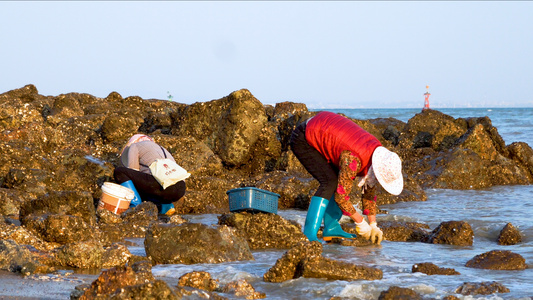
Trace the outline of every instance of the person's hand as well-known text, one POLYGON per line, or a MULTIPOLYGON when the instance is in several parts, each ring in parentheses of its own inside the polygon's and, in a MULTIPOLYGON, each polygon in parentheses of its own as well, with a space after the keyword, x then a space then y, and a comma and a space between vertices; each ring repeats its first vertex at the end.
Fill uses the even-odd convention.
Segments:
POLYGON ((383 234, 382 230, 378 227, 376 222, 371 222, 373 223, 370 223, 371 230, 370 237, 372 243, 375 243, 379 245, 383 239, 383 234))
POLYGON ((359 223, 355 222, 356 226, 356 232, 363 237, 368 240, 371 236, 372 228, 364 219, 359 223))

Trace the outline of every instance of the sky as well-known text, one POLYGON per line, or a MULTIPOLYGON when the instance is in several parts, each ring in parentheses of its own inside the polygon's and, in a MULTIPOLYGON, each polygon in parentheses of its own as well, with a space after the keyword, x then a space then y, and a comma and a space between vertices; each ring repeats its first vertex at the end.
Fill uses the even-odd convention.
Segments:
POLYGON ((86 93, 102 98, 114 91, 124 96, 139 96, 145 99, 165 99, 188 104, 218 99, 245 87, 264 105, 287 101, 305 103, 308 108, 422 108, 427 85, 432 107, 533 107, 533 1, 236 1, 0 1, 0 94, 33 83, 41 94, 54 96, 71 92, 86 93))

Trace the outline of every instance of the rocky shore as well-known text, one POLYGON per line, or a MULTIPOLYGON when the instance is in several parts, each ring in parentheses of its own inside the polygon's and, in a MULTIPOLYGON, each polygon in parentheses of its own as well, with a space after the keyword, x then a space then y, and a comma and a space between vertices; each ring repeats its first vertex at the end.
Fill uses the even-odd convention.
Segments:
MULTIPOLYGON (((300 277, 339 280, 380 280, 383 272, 376 268, 351 264, 322 257, 322 244, 308 242, 299 225, 274 214, 230 213, 226 191, 239 187, 252 186, 280 194, 279 209, 305 209, 318 185, 299 163, 288 146, 290 134, 297 124, 315 114, 300 103, 286 102, 265 106, 246 89, 236 91, 220 99, 188 105, 162 100, 123 97, 115 91, 103 99, 87 94, 72 93, 50 96, 40 95, 34 85, 27 86, 0 94, 0 269, 26 276, 51 273, 64 268, 95 270, 102 273, 91 285, 81 285, 71 292, 71 299, 186 298, 191 295, 224 299, 223 293, 255 299, 268 296, 256 291, 246 280, 220 286, 208 273, 194 272, 184 276, 175 287, 153 277, 151 267, 158 264, 190 264, 253 260, 252 249, 286 249, 286 253, 263 276, 264 281, 276 283, 300 277), (120 215, 96 209, 103 183, 111 180, 122 146, 135 133, 149 134, 172 153, 178 163, 192 174, 187 180, 187 194, 175 204, 178 214, 170 217, 159 215, 154 204, 146 202, 120 215), (214 227, 186 222, 179 214, 200 214, 205 213, 220 214, 218 225, 214 227), (138 256, 129 253, 127 238, 143 238, 147 256, 138 256)), ((435 110, 424 110, 405 122, 390 118, 352 120, 377 137, 383 145, 398 153, 403 160, 405 189, 398 197, 379 191, 378 205, 405 201, 426 201, 426 188, 477 189, 500 185, 524 185, 533 183, 533 151, 529 145, 519 142, 506 145, 489 118, 454 118, 435 110)), ((432 231, 426 224, 387 221, 380 224, 386 240, 472 246, 473 233, 468 223, 456 220, 442 223, 432 231)), ((509 251, 492 251, 473 257, 466 267, 503 270, 521 270, 527 267, 523 257, 509 251)), ((498 244, 507 245, 521 242, 520 232, 509 223, 502 231, 498 244)), ((423 262, 413 267, 413 272, 454 275, 454 271, 423 262)), ((500 292, 506 289, 494 282, 481 285, 458 287, 458 292, 487 291, 500 292)), ((367 240, 333 241, 345 246, 366 246, 367 240)), ((397 294, 410 295, 411 291, 391 288, 382 298, 397 294)), ((354 224, 343 224, 344 230, 355 232, 354 224)))

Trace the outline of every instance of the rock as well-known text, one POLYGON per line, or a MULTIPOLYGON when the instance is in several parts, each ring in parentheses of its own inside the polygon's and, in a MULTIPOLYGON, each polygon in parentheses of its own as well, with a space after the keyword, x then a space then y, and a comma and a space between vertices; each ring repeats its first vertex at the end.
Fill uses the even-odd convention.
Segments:
POLYGON ((105 247, 115 243, 124 242, 124 238, 143 238, 145 235, 148 228, 152 222, 158 222, 158 210, 155 204, 152 202, 147 201, 127 210, 119 216, 102 209, 96 211, 99 217, 98 229, 102 232, 101 241, 105 247))
POLYGON ((532 177, 533 175, 533 150, 527 143, 521 142, 515 142, 506 147, 509 153, 509 157, 524 166, 529 172, 532 177))
POLYGON ((140 127, 143 122, 143 119, 138 117, 134 118, 130 115, 126 115, 122 113, 112 113, 106 117, 102 125, 101 129, 101 133, 103 140, 109 143, 113 142, 120 141, 127 139, 137 133, 137 129, 140 127))
POLYGON ((463 135, 467 129, 464 123, 459 122, 452 117, 435 110, 425 110, 410 119, 403 130, 404 134, 400 136, 399 145, 403 148, 419 148, 428 147, 435 150, 448 149, 451 143, 463 135))
POLYGON ((255 291, 254 287, 247 281, 245 279, 241 279, 236 281, 233 281, 227 284, 222 288, 222 292, 226 293, 233 294, 237 297, 242 297, 246 299, 262 299, 267 297, 265 293, 255 291))
POLYGON ((136 285, 132 285, 119 289, 112 294, 110 299, 129 299, 168 299, 170 300, 175 299, 177 300, 182 298, 180 294, 179 296, 167 283, 162 280, 156 280, 154 281, 136 285))
POLYGON ((498 238, 498 244, 501 245, 514 245, 518 243, 522 242, 522 237, 519 230, 510 223, 507 223, 506 225, 501 231, 498 238))
MULTIPOLYGON (((157 294, 169 296, 168 287, 166 284, 158 283, 154 289, 154 284, 151 286, 144 286, 145 284, 152 283, 155 281, 151 273, 147 274, 144 272, 136 272, 135 265, 133 266, 115 267, 102 272, 96 280, 91 283, 90 287, 86 288, 79 299, 95 299, 110 298, 117 293, 119 294, 124 293, 132 295, 135 295, 135 292, 140 293, 146 293, 146 296, 157 294)), ((132 299, 124 296, 117 298, 120 299, 132 299)), ((170 297, 168 299, 179 299, 170 297)), ((166 297, 160 299, 167 299, 166 297)))
POLYGON ((531 181, 531 173, 526 166, 528 160, 519 158, 527 155, 523 147, 516 147, 516 153, 524 151, 523 155, 513 155, 510 150, 505 147, 503 140, 491 123, 489 118, 454 119, 434 111, 421 113, 410 119, 401 135, 398 151, 403 161, 405 172, 412 174, 423 188, 478 189, 496 185, 523 184, 531 181))
POLYGON ((222 160, 226 165, 241 166, 250 158, 250 151, 259 138, 261 131, 267 120, 263 105, 246 89, 236 91, 221 99, 202 103, 196 103, 188 106, 179 114, 175 120, 179 130, 173 129, 171 134, 178 135, 190 135, 195 136, 200 140, 206 140, 207 143, 222 160))
POLYGON ((219 284, 218 280, 212 279, 210 274, 207 272, 194 271, 194 272, 187 273, 183 275, 179 278, 178 286, 185 286, 203 290, 210 291, 214 291, 219 288, 219 284))
POLYGON ((467 222, 461 221, 450 221, 448 222, 443 222, 435 229, 434 229, 425 242, 436 244, 444 244, 462 246, 472 246, 473 242, 474 235, 473 231, 471 227, 467 222))
POLYGON ((178 295, 165 281, 161 280, 155 280, 155 281, 142 284, 132 285, 119 289, 110 295, 110 299, 122 299, 126 300, 133 299, 166 299, 170 300, 177 299, 175 300, 182 299, 181 295, 178 295))
POLYGON ((306 241, 307 239, 303 233, 300 225, 286 220, 277 214, 265 213, 259 213, 255 214, 247 213, 229 213, 220 216, 218 224, 234 227, 243 233, 251 249, 267 249, 271 248, 284 249, 288 249, 294 246, 301 241, 306 241))
POLYGON ((296 273, 296 277, 317 278, 321 278, 331 280, 345 280, 349 281, 356 280, 373 280, 382 279, 383 275, 382 271, 376 268, 355 265, 350 263, 345 262, 322 257, 323 256, 313 256, 315 257, 305 258, 298 267, 296 273))
POLYGON ((186 299, 203 299, 224 300, 228 300, 228 298, 221 296, 218 294, 214 292, 209 292, 204 290, 191 288, 189 287, 176 286, 175 288, 176 294, 177 294, 186 299))
POLYGON ((87 224, 82 217, 71 215, 45 214, 47 215, 29 215, 22 219, 23 225, 29 230, 47 242, 62 244, 66 244, 80 241, 99 240, 101 233, 94 227, 87 224))
POLYGON ((441 268, 436 265, 435 264, 426 262, 427 263, 419 263, 412 266, 412 273, 419 272, 429 275, 459 275, 461 274, 454 269, 450 268, 441 268))
POLYGON ((302 241, 284 253, 282 257, 277 260, 274 266, 269 269, 263 276, 263 280, 267 282, 281 282, 296 278, 298 278, 297 269, 304 259, 322 255, 322 244, 317 241, 312 242, 306 241, 302 241))
POLYGON ((300 177, 296 177, 285 171, 276 170, 257 177, 253 184, 256 187, 279 194, 278 205, 278 209, 291 208, 296 208, 307 209, 310 199, 310 191, 318 188, 318 182, 312 178, 304 179, 300 177))
POLYGON ((123 219, 118 215, 108 210, 104 209, 98 209, 96 210, 97 222, 100 224, 118 224, 123 223, 123 219))
POLYGON ((129 250, 125 245, 116 243, 106 248, 102 256, 102 268, 108 268, 122 266, 126 265, 129 261, 129 260, 132 255, 129 250))
POLYGON ((455 292, 464 295, 488 295, 496 293, 509 293, 510 290, 501 284, 497 282, 487 282, 473 283, 465 282, 464 284, 457 288, 455 292))
POLYGON ((0 221, 0 239, 10 239, 21 245, 29 245, 37 249, 45 251, 53 249, 61 245, 60 244, 47 242, 24 227, 11 224, 7 224, 0 221))
POLYGON ((389 289, 380 293, 379 300, 411 300, 422 299, 422 298, 419 294, 412 290, 407 288, 403 288, 395 286, 391 286, 389 289))
POLYGON ((169 223, 178 225, 180 224, 187 223, 188 221, 188 220, 177 214, 174 214, 170 216, 164 215, 159 215, 158 217, 159 221, 165 223, 169 223))
POLYGON ((67 191, 56 191, 39 198, 25 203, 21 206, 20 215, 20 219, 23 220, 26 216, 33 215, 54 214, 75 216, 79 217, 89 225, 93 226, 96 225, 96 212, 93 198, 88 192, 67 191))
POLYGON ((9 216, 9 215, 18 216, 19 214, 20 206, 24 200, 20 197, 20 193, 18 191, 11 189, 0 188, 0 215, 9 216))
POLYGON ((218 263, 231 261, 248 260, 253 260, 252 254, 246 241, 242 236, 238 235, 236 229, 226 226, 218 226, 214 228, 203 224, 191 223, 186 223, 180 225, 153 223, 146 234, 145 243, 146 255, 151 259, 154 264, 185 264, 208 263, 218 263))
POLYGON ((79 242, 67 244, 53 250, 53 252, 58 262, 61 266, 65 266, 84 269, 88 269, 101 268, 103 263, 102 259, 104 254, 104 249, 100 242, 90 241, 85 242, 79 242))
POLYGON ((388 221, 380 221, 379 226, 383 232, 383 236, 384 240, 395 241, 422 241, 428 238, 430 233, 428 225, 414 222, 388 221))
POLYGON ((34 273, 37 268, 37 263, 34 259, 31 253, 28 249, 24 247, 19 245, 12 240, 0 240, 0 270, 5 270, 7 271, 20 273, 24 275, 28 275, 34 273))
POLYGON ((482 269, 501 270, 523 270, 527 268, 527 265, 524 258, 520 254, 514 253, 510 251, 494 250, 477 255, 466 263, 466 267, 482 269))

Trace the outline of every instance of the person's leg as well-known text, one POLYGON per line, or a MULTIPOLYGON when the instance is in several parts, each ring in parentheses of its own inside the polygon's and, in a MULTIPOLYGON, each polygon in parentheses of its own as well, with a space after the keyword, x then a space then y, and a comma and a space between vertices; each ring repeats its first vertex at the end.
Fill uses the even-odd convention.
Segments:
POLYGON ((317 150, 310 146, 305 138, 305 123, 295 129, 291 136, 290 144, 292 151, 309 173, 318 181, 320 185, 317 191, 311 200, 307 213, 303 231, 310 241, 317 241, 317 233, 324 218, 324 215, 330 199, 334 193, 337 184, 338 176, 334 169, 327 161, 317 150))
POLYGON ((321 198, 329 199, 334 195, 338 180, 338 171, 321 155, 319 151, 312 147, 307 141, 305 137, 305 125, 303 124, 295 129, 291 135, 290 144, 292 151, 305 168, 319 183, 319 187, 314 196, 323 197, 321 198))
POLYGON ((185 182, 181 181, 164 189, 162 187, 152 175, 128 168, 124 167, 117 167, 114 172, 114 178, 119 184, 131 180, 137 189, 142 199, 148 200, 154 202, 154 203, 167 204, 177 201, 184 196, 186 188, 185 182))
POLYGON ((327 206, 325 211, 324 218, 324 222, 323 239, 326 241, 330 241, 334 238, 340 238, 355 239, 357 236, 354 234, 348 233, 343 230, 339 222, 342 216, 342 211, 337 204, 334 199, 334 197, 332 197, 327 206))

